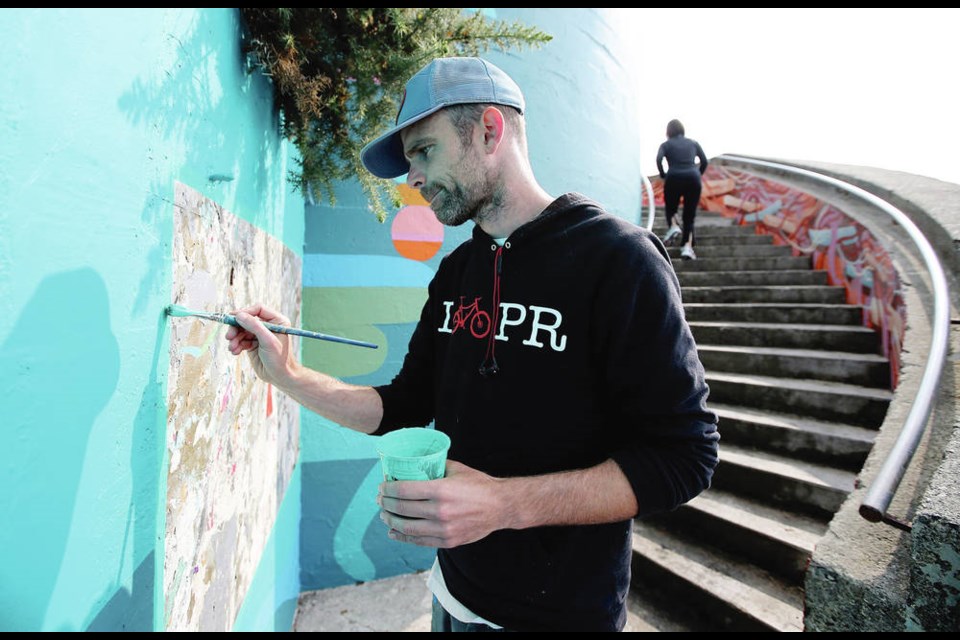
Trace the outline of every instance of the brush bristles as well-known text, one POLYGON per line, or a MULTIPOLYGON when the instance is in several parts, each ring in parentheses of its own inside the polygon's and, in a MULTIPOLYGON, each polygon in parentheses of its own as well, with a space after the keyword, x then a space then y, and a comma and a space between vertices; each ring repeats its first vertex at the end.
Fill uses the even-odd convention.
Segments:
POLYGON ((169 316, 178 317, 182 317, 186 316, 193 315, 193 312, 186 308, 179 305, 168 305, 166 308, 166 314, 169 316))

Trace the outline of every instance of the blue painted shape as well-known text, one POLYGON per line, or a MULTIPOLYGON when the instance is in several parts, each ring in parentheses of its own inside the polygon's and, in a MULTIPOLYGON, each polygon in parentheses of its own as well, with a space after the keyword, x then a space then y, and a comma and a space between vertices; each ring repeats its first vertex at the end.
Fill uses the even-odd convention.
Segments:
MULTIPOLYGON (((301 523, 301 589, 305 591, 356 583, 349 570, 354 571, 372 561, 378 578, 409 573, 412 567, 424 567, 424 548, 394 542, 387 539, 385 527, 376 514, 364 522, 358 521, 351 533, 356 538, 356 547, 352 550, 341 547, 338 552, 335 548, 335 528, 347 515, 348 506, 355 502, 358 489, 371 472, 379 472, 379 460, 367 458, 360 460, 343 460, 303 463, 303 511, 301 523)), ((432 550, 427 550, 425 555, 430 556, 432 550)))
POLYGON ((356 583, 349 573, 336 562, 334 554, 334 532, 359 484, 377 461, 368 459, 318 462, 302 462, 302 511, 300 537, 303 542, 300 552, 300 575, 301 589, 305 591, 356 583))
POLYGON ((829 247, 835 237, 839 241, 848 238, 854 238, 858 234, 855 226, 846 226, 842 227, 832 228, 809 229, 808 233, 814 246, 829 247))
POLYGON ((761 221, 764 217, 775 214, 781 210, 783 206, 782 201, 775 201, 763 209, 758 212, 744 215, 742 219, 746 222, 754 222, 761 221))
POLYGON ((379 485, 384 479, 379 461, 370 468, 366 476, 360 483, 346 508, 334 534, 333 545, 334 557, 340 567, 356 581, 363 582, 375 579, 377 575, 376 567, 372 558, 365 553, 361 546, 361 538, 357 535, 358 531, 365 530, 371 521, 378 518, 379 510, 376 500, 379 485))
POLYGON ((303 287, 407 287, 426 288, 434 274, 434 270, 420 262, 397 256, 308 254, 304 256, 303 271, 303 287))
POLYGON ((47 606, 59 574, 72 523, 78 487, 93 423, 116 389, 119 378, 120 352, 110 322, 109 301, 104 281, 96 271, 86 268, 48 276, 40 282, 0 349, 0 390, 14 402, 4 402, 0 411, 0 449, 5 464, 0 465, 0 486, 8 488, 2 502, 5 525, 0 528, 0 619, 4 630, 38 631, 42 628, 47 606))
POLYGON ((382 579, 430 569, 436 556, 436 548, 424 547, 395 541, 388 538, 386 525, 380 520, 379 515, 370 521, 364 534, 361 545, 362 550, 370 557, 377 559, 377 572, 376 579, 382 579))
POLYGON ((845 273, 851 280, 860 279, 863 287, 872 289, 873 285, 873 269, 869 267, 865 267, 861 270, 857 270, 857 266, 848 262, 845 267, 845 273))

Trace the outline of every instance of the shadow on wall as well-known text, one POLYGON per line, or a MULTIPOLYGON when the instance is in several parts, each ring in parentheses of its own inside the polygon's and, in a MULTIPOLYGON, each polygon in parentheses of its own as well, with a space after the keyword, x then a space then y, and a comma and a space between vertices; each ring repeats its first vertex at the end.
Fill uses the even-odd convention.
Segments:
MULTIPOLYGON (((130 470, 132 481, 131 502, 125 527, 124 550, 129 545, 129 535, 133 535, 133 559, 144 558, 134 570, 131 587, 118 589, 94 616, 85 631, 152 631, 154 617, 157 516, 167 410, 163 381, 158 379, 162 357, 164 369, 167 365, 166 332, 169 320, 164 312, 159 312, 150 377, 142 393, 139 409, 134 422, 130 453, 130 470)), ((121 576, 123 558, 116 572, 121 576)))
POLYGON ((0 529, 0 629, 35 631, 40 629, 59 574, 72 523, 79 482, 93 425, 115 390, 119 377, 120 361, 118 343, 111 328, 107 290, 102 278, 90 268, 50 276, 41 281, 0 350, 0 391, 6 400, 0 423, 0 486, 4 487, 3 508, 4 525, 0 529))

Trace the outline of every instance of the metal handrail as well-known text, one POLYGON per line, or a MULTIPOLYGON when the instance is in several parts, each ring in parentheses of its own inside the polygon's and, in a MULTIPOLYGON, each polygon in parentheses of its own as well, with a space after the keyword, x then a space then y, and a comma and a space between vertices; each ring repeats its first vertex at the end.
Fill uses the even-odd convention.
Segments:
POLYGON ((782 164, 725 154, 719 157, 750 165, 768 168, 812 179, 842 190, 869 203, 889 215, 902 227, 919 250, 931 278, 934 303, 932 338, 930 349, 916 396, 895 443, 883 463, 859 508, 860 515, 871 522, 884 522, 902 529, 910 529, 909 525, 887 514, 888 508, 921 439, 932 410, 932 406, 945 361, 950 326, 949 307, 949 289, 944 271, 934 250, 918 227, 902 211, 876 196, 860 188, 822 174, 782 164))
MULTIPOLYGON (((649 219, 646 228, 651 231, 652 231, 654 224, 655 209, 654 200, 654 192, 650 181, 646 175, 641 174, 644 187, 648 197, 649 209, 649 219)), ((642 199, 641 197, 640 216, 640 220, 642 224, 642 199)))

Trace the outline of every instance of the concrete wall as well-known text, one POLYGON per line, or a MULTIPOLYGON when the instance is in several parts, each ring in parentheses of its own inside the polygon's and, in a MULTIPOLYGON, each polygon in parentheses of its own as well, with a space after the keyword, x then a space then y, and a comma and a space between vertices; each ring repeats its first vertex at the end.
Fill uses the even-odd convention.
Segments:
MULTIPOLYGON (((303 201, 285 183, 293 152, 277 135, 271 85, 260 74, 247 74, 241 55, 238 13, 230 9, 7 10, 0 22, 0 359, 0 513, 0 630, 163 630, 163 565, 169 324, 162 311, 171 300, 174 181, 183 182, 301 254, 303 242, 303 201)), ((298 590, 296 552, 300 493, 291 490, 283 501, 263 559, 236 622, 238 629, 289 629, 298 590)))
MULTIPOLYGON (((490 16, 537 26, 555 37, 542 50, 507 53, 491 52, 485 56, 513 76, 526 94, 529 149, 534 170, 543 187, 555 195, 576 190, 605 204, 611 212, 631 220, 638 220, 641 192, 638 140, 638 108, 623 45, 612 26, 613 13, 605 9, 484 9, 490 16)), ((471 234, 472 222, 459 228, 443 228, 414 192, 404 192, 405 206, 382 225, 375 220, 357 186, 342 185, 336 206, 307 207, 304 265, 304 323, 325 332, 376 342, 382 347, 374 352, 331 344, 305 345, 305 363, 359 385, 387 383, 400 368, 408 340, 426 297, 426 287, 442 258, 471 234)), ((381 476, 372 438, 344 430, 317 416, 304 414, 301 427, 303 468, 302 581, 304 590, 348 584, 429 568, 435 552, 387 540, 374 499, 381 476)))

